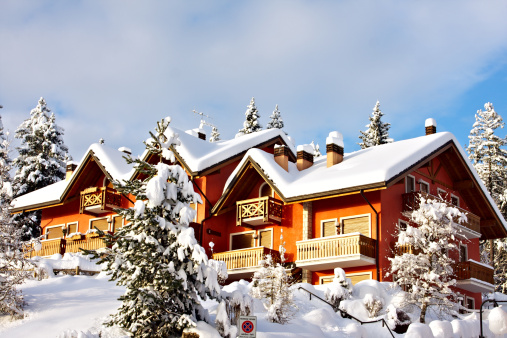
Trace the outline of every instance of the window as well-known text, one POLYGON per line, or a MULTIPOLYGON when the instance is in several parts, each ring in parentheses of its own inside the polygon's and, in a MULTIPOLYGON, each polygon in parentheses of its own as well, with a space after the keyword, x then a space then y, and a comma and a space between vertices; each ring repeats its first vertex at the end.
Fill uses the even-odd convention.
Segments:
POLYGON ((260 186, 259 191, 259 197, 263 197, 267 196, 271 197, 272 195, 272 188, 265 182, 260 186))
POLYGON ((258 241, 259 245, 257 246, 261 246, 272 249, 272 245, 273 239, 272 241, 273 233, 272 229, 266 229, 264 230, 260 230, 258 234, 258 241))
POLYGON ((459 207, 459 197, 455 196, 456 195, 451 194, 451 202, 454 206, 459 207))
POLYGON ((365 280, 369 280, 372 279, 372 273, 370 272, 366 272, 364 273, 356 273, 346 274, 346 277, 351 279, 352 285, 354 285, 361 281, 365 280))
POLYGON ((102 231, 108 231, 109 229, 109 224, 108 219, 106 216, 105 218, 95 219, 90 220, 90 229, 94 229, 96 228, 102 231))
POLYGON ((415 190, 415 177, 410 175, 409 174, 406 178, 406 193, 414 192, 415 190))
POLYGON ((114 216, 113 219, 113 232, 115 232, 120 229, 123 225, 124 221, 123 217, 119 216, 114 216))
POLYGON ((231 234, 231 250, 236 250, 241 249, 250 248, 255 246, 254 231, 250 231, 250 232, 239 233, 235 234, 231 234))
POLYGON ((193 220, 194 223, 197 223, 197 212, 198 204, 194 203, 190 203, 189 205, 191 209, 192 207, 193 211, 194 209, 196 213, 195 212, 195 216, 193 220))
POLYGON ((78 232, 78 222, 70 222, 72 223, 67 223, 67 235, 70 234, 78 232))
POLYGON ((400 231, 406 231, 408 224, 406 221, 400 220, 399 221, 399 227, 400 231))
POLYGON ((459 261, 462 262, 466 262, 468 259, 467 246, 463 244, 460 244, 459 253, 459 261))
POLYGON ((332 282, 334 278, 334 276, 326 276, 324 277, 320 277, 319 279, 320 285, 322 285, 332 283, 332 282))
POLYGON ((337 228, 337 218, 333 219, 325 220, 321 221, 321 231, 322 237, 334 236, 335 235, 340 234, 340 230, 339 227, 337 228))
POLYGON ((420 191, 424 193, 428 193, 429 195, 429 183, 428 183, 424 181, 420 180, 419 183, 420 187, 420 191))
POLYGON ((437 195, 441 198, 445 200, 446 200, 447 194, 448 193, 444 190, 440 188, 437 188, 437 195))
POLYGON ((52 226, 48 227, 45 228, 46 239, 52 239, 63 238, 63 233, 62 226, 65 224, 61 224, 61 225, 52 226))
POLYGON ((469 309, 475 309, 475 299, 471 297, 466 297, 466 308, 469 309))
POLYGON ((353 233, 358 232, 364 235, 369 237, 371 236, 370 229, 370 214, 366 214, 368 215, 363 215, 348 217, 341 218, 342 227, 341 231, 342 234, 353 233))

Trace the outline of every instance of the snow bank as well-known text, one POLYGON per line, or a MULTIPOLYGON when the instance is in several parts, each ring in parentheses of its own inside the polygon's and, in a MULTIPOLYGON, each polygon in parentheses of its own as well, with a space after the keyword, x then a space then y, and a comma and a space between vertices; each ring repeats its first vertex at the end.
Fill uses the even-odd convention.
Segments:
POLYGON ((488 317, 490 330, 495 334, 499 335, 502 334, 507 334, 507 312, 502 309, 504 308, 500 307, 499 307, 492 309, 489 313, 488 317))
POLYGON ((32 259, 32 262, 36 264, 39 270, 44 272, 47 277, 51 278, 55 276, 54 274, 54 270, 64 269, 67 270, 75 270, 78 266, 80 270, 96 272, 100 272, 103 268, 99 265, 97 265, 95 260, 91 260, 88 256, 84 255, 81 253, 65 253, 63 257, 59 254, 54 254, 48 258, 44 258, 37 256, 32 259))

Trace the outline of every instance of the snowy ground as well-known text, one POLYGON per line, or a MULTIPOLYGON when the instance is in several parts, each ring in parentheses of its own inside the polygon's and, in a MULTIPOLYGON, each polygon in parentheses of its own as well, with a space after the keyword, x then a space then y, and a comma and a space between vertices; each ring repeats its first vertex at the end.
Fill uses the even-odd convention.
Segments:
MULTIPOLYGON (((121 305, 117 299, 124 292, 123 288, 117 286, 102 274, 94 277, 86 276, 58 276, 40 281, 34 280, 27 281, 22 287, 26 303, 24 319, 11 321, 8 317, 0 318, 0 337, 68 337, 91 338, 106 337, 127 337, 126 333, 118 328, 107 328, 102 325, 103 321, 121 305)), ((330 306, 315 298, 310 301, 307 293, 303 291, 295 291, 295 301, 298 311, 296 315, 287 325, 273 324, 264 319, 265 311, 259 300, 254 303, 254 314, 258 319, 257 338, 275 337, 391 337, 389 331, 378 324, 361 325, 349 319, 345 319, 335 313, 330 306)), ((446 321, 438 321, 435 316, 429 318, 434 320, 429 325, 413 324, 405 337, 479 337, 479 327, 478 314, 472 314, 460 320, 446 321)), ((374 281, 363 281, 354 287, 353 298, 343 305, 354 315, 366 321, 367 317, 363 304, 363 298, 368 293, 378 295, 387 303, 396 303, 397 294, 384 283, 378 283, 374 281)), ((507 312, 499 308, 492 311, 490 315, 491 323, 485 322, 485 336, 490 337, 503 337, 503 335, 494 335, 489 329, 489 325, 495 332, 507 332, 507 312)), ((201 321, 195 330, 203 337, 220 337, 214 329, 201 321)), ((224 288, 228 292, 239 290, 246 293, 249 289, 249 283, 243 281, 229 285, 224 288)), ((301 286, 323 297, 325 286, 314 286, 307 284, 297 284, 301 286)), ((216 301, 207 301, 203 303, 209 311, 211 319, 215 318, 217 305, 216 301)))

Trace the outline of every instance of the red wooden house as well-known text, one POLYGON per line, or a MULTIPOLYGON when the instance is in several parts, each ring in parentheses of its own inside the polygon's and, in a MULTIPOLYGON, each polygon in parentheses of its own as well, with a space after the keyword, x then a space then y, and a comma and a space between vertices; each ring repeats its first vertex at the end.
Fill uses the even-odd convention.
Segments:
MULTIPOLYGON (((394 255, 393 247, 397 225, 408 221, 402 214, 416 205, 415 192, 439 196, 468 213, 468 222, 460 226, 462 243, 454 258, 458 287, 469 307, 480 306, 480 293, 493 290, 493 269, 479 262, 479 241, 507 236, 506 223, 453 135, 449 133, 438 133, 431 125, 424 136, 344 154, 344 145, 340 134, 334 131, 328 135, 325 156, 314 157, 308 144, 295 148, 283 131, 271 129, 216 143, 207 142, 202 131, 183 132, 172 127, 167 131, 179 133, 181 145, 173 149, 178 163, 185 169, 204 203, 197 206, 197 215, 193 225, 198 239, 210 255, 227 263, 230 280, 251 277, 263 255, 270 252, 277 257, 282 228, 286 251, 286 260, 305 282, 316 284, 330 282, 335 267, 342 267, 354 283, 366 279, 386 280, 385 275, 389 268, 389 258, 394 255)), ((13 202, 13 212, 42 209, 42 229, 45 237, 42 255, 53 253, 57 245, 60 252, 72 252, 80 246, 97 246, 93 225, 111 231, 124 223, 111 209, 116 206, 129 207, 133 202, 131 197, 118 195, 110 185, 112 179, 133 179, 135 174, 122 158, 123 153, 95 143, 68 179, 19 198, 13 202), (68 228, 65 235, 61 230, 63 224, 68 228), (68 238, 71 232, 80 233, 68 238)), ((151 161, 150 154, 144 153, 143 157, 151 161)))

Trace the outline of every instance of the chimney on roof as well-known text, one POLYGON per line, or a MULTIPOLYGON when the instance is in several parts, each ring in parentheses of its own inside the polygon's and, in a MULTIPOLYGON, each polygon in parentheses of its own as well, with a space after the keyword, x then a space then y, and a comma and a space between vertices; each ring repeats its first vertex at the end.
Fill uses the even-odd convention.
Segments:
POLYGON ((307 144, 303 145, 299 145, 297 148, 297 169, 300 171, 304 170, 312 166, 313 164, 313 148, 310 144, 307 144))
POLYGON ((435 119, 431 118, 427 118, 425 122, 425 131, 426 135, 435 134, 436 132, 437 123, 436 123, 435 119))
POLYGON ((327 163, 327 167, 330 167, 343 161, 344 147, 343 138, 342 134, 337 131, 332 131, 326 139, 326 149, 327 163))
POLYGON ((68 161, 66 165, 66 180, 69 180, 73 173, 77 167, 77 163, 73 161, 68 161))
POLYGON ((131 155, 132 153, 131 149, 127 147, 121 147, 117 149, 119 150, 118 151, 122 152, 126 154, 131 155))
POLYGON ((288 147, 284 145, 275 145, 274 150, 274 156, 275 162, 281 166, 284 170, 288 172, 289 151, 288 147))

